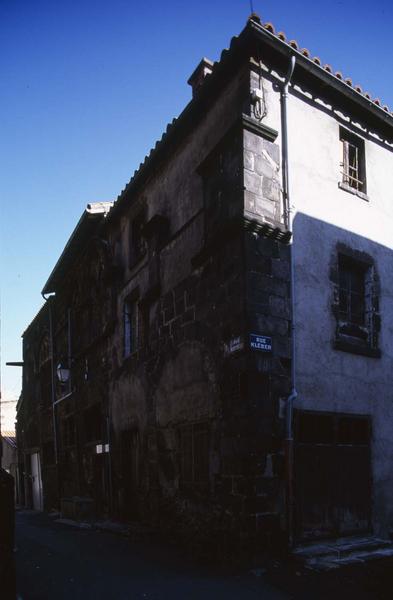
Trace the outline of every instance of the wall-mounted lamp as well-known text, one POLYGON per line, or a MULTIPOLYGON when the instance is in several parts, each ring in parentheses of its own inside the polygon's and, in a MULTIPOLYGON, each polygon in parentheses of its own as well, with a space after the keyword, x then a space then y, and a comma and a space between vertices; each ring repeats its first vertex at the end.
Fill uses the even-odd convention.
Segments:
POLYGON ((69 381, 70 377, 70 367, 62 363, 59 363, 56 369, 57 376, 59 381, 61 384, 65 384, 69 381))

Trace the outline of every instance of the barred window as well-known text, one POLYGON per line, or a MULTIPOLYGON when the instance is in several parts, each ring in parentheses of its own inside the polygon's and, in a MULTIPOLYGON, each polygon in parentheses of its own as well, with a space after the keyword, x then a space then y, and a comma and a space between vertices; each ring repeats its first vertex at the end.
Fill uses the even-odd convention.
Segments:
POLYGON ((380 357, 379 342, 379 333, 381 325, 381 316, 379 310, 379 282, 374 261, 370 256, 362 252, 356 251, 340 244, 340 249, 331 272, 331 278, 334 285, 333 303, 332 308, 336 320, 334 344, 334 349, 375 357, 380 357))
POLYGON ((345 256, 341 255, 339 258, 339 304, 340 318, 350 324, 361 326, 365 324, 365 284, 366 266, 345 256))
POLYGON ((344 128, 340 128, 340 140, 342 144, 342 160, 341 164, 342 170, 342 183, 347 186, 359 192, 366 193, 366 180, 365 157, 365 147, 364 140, 354 135, 344 128))
POLYGON ((139 334, 140 324, 138 304, 136 300, 126 300, 124 304, 124 356, 127 357, 136 351, 139 346, 139 334))

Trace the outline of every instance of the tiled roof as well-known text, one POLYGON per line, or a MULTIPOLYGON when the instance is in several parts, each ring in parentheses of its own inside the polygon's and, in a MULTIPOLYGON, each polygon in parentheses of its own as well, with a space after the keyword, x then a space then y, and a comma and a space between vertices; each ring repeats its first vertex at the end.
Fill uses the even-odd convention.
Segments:
POLYGON ((354 85, 350 77, 345 77, 340 71, 336 71, 328 64, 323 65, 321 59, 317 56, 312 56, 312 53, 306 48, 302 48, 300 44, 295 40, 288 40, 284 32, 280 31, 276 32, 274 25, 270 22, 263 23, 259 16, 253 13, 250 18, 261 25, 266 30, 295 50, 299 52, 304 56, 317 65, 321 67, 326 71, 344 83, 352 88, 367 99, 371 101, 376 105, 380 107, 389 114, 393 115, 393 113, 387 105, 382 105, 380 99, 372 97, 370 93, 364 91, 360 85, 354 85))

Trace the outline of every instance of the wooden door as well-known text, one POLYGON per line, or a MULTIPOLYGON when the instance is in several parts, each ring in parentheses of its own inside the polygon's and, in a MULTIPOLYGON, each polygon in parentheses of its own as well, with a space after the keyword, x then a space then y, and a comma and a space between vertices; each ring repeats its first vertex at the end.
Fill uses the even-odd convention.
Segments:
POLYGON ((295 518, 297 539, 302 540, 329 537, 335 537, 368 532, 371 527, 371 494, 370 419, 366 416, 296 411, 295 418, 295 497, 296 513, 295 518))

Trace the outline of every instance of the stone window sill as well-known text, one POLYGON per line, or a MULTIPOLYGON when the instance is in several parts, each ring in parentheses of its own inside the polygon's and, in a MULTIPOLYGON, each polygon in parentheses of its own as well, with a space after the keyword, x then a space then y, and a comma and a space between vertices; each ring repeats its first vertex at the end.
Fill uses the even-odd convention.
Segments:
POLYGON ((333 349, 337 350, 373 358, 381 358, 381 352, 379 348, 373 348, 369 346, 364 345, 356 340, 350 341, 338 338, 333 341, 333 349))
POLYGON ((370 200, 369 196, 366 194, 353 188, 350 186, 342 182, 338 182, 338 187, 342 190, 357 196, 367 202, 371 201, 370 200))

